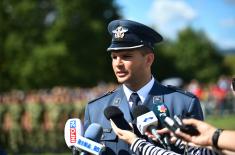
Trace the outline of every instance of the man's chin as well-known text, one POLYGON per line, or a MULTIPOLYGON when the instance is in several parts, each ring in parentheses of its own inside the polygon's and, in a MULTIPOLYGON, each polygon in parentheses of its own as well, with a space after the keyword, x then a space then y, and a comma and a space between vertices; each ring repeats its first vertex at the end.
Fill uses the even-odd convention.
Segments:
POLYGON ((123 84, 128 80, 125 78, 117 78, 118 83, 123 84))

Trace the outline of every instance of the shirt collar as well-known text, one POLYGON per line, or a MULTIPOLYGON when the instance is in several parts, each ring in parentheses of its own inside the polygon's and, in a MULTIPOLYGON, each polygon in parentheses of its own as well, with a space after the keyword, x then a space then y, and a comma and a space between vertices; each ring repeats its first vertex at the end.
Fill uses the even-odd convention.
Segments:
MULTIPOLYGON (((151 80, 149 82, 136 92, 139 96, 140 98, 142 103, 144 103, 145 100, 147 96, 154 84, 154 77, 152 76, 151 80)), ((129 101, 129 99, 131 95, 133 92, 133 91, 129 89, 126 85, 123 84, 123 89, 128 101, 129 101)))

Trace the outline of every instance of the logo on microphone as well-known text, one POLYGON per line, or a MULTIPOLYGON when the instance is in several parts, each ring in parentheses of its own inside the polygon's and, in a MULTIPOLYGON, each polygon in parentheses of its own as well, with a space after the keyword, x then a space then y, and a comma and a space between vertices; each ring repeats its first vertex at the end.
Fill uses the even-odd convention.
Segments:
POLYGON ((146 118, 142 121, 144 122, 148 122, 148 121, 153 119, 153 117, 150 117, 146 118))
POLYGON ((158 111, 162 112, 160 113, 165 113, 167 110, 167 108, 163 105, 159 105, 158 107, 158 111))
POLYGON ((75 120, 71 120, 70 123, 70 143, 76 143, 76 121, 75 120))

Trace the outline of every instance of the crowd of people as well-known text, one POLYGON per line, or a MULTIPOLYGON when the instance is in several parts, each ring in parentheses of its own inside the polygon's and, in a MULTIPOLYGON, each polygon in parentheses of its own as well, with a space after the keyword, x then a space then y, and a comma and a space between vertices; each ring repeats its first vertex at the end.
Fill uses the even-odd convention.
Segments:
MULTIPOLYGON (((27 139, 38 130, 37 133, 43 137, 43 135, 49 135, 53 138, 53 133, 63 133, 64 123, 70 117, 78 117, 83 118, 85 106, 89 100, 91 100, 101 95, 105 92, 114 90, 117 86, 117 84, 111 83, 107 84, 105 83, 101 83, 94 88, 83 88, 55 87, 51 89, 44 89, 27 91, 14 90, 0 94, 1 117, 1 131, 5 133, 1 137, 1 143, 11 146, 10 150, 20 151, 18 143, 21 143, 28 147, 23 148, 33 149, 33 145, 28 142, 22 142, 27 139), (17 139, 11 139, 8 137, 14 137, 17 139), (22 138, 28 136, 28 138, 22 138), (55 130, 59 131, 54 132, 55 130)), ((198 97, 204 110, 204 114, 209 115, 211 114, 218 115, 235 111, 235 98, 230 87, 231 81, 229 77, 222 76, 218 81, 218 82, 211 85, 203 85, 197 81, 193 80, 182 88, 193 93, 198 97)), ((64 139, 56 140, 55 138, 55 144, 57 142, 64 146, 64 139)), ((52 150, 49 146, 47 150, 52 150)), ((67 148, 62 147, 65 151, 67 148)), ((34 140, 38 140, 36 136, 34 140)))
POLYGON ((204 110, 204 114, 209 115, 218 115, 222 116, 223 114, 227 114, 232 113, 235 111, 235 107, 234 96, 233 92, 231 89, 231 78, 223 75, 218 79, 219 80, 215 83, 207 84, 203 84, 194 79, 184 88, 198 97, 204 110))
POLYGON ((50 103, 59 104, 63 103, 64 104, 75 103, 79 103, 82 101, 88 101, 100 95, 106 91, 114 89, 116 85, 114 84, 108 84, 101 82, 101 83, 96 86, 97 87, 87 88, 82 88, 78 87, 74 88, 65 87, 61 86, 55 87, 51 89, 43 89, 26 91, 18 90, 13 90, 8 92, 0 93, 0 104, 13 104, 11 103, 18 104, 39 103, 50 103))
MULTIPOLYGON (((62 104, 81 103, 81 102, 85 103, 101 95, 106 92, 114 90, 117 86, 117 84, 111 83, 107 84, 103 82, 94 87, 90 88, 83 88, 77 87, 73 88, 65 87, 55 87, 51 89, 43 89, 27 91, 17 90, 13 90, 8 92, 0 93, 0 104, 27 104, 31 103, 48 104, 62 104)), ((193 79, 188 83, 182 84, 183 89, 192 93, 198 97, 201 103, 204 108, 204 113, 210 115, 210 114, 221 115, 225 113, 231 113, 235 111, 234 95, 232 94, 231 87, 231 77, 221 76, 216 83, 205 84, 201 83, 195 79, 193 79)))

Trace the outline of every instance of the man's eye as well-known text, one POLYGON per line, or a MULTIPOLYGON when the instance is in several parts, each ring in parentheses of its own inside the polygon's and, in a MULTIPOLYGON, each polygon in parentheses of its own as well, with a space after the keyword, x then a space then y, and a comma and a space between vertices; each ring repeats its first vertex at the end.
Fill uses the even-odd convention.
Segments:
POLYGON ((133 56, 129 55, 125 55, 125 56, 122 57, 124 58, 131 58, 133 56))
POLYGON ((112 59, 116 59, 118 57, 116 56, 111 56, 112 59))

